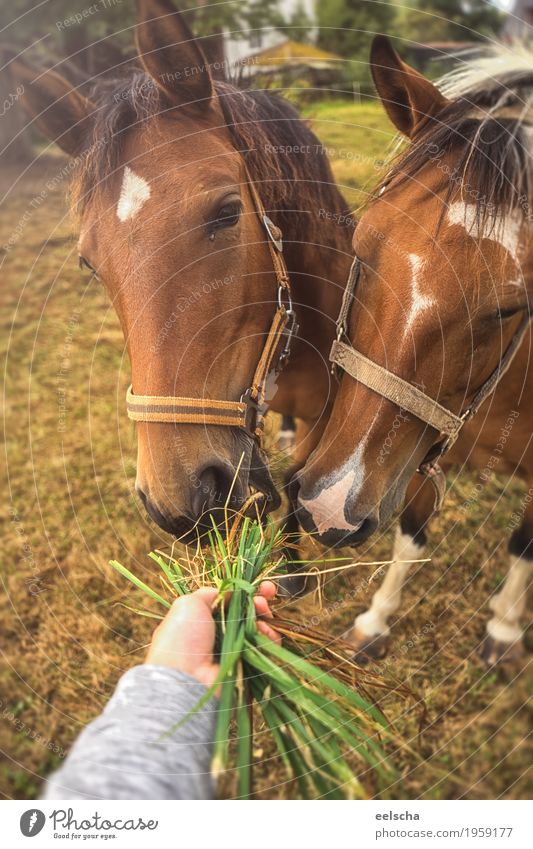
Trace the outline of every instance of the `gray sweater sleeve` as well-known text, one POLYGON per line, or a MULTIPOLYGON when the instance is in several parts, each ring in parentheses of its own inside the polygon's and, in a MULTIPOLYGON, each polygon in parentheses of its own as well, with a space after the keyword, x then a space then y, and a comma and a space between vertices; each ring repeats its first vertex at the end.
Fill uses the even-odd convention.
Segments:
POLYGON ((206 692, 205 686, 183 673, 171 669, 146 664, 132 668, 121 677, 114 694, 101 715, 88 725, 79 736, 61 768, 47 779, 42 799, 211 799, 214 793, 210 767, 218 700, 213 698, 181 727, 167 734, 197 703, 206 692))

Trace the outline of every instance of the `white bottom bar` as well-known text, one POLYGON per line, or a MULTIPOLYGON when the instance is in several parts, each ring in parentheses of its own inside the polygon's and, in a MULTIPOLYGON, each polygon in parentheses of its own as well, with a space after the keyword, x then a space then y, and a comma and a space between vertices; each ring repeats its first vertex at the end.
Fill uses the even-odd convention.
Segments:
POLYGON ((37 802, 35 806, 23 801, 3 801, 0 806, 1 842, 6 849, 23 846, 45 847, 77 844, 133 847, 162 845, 190 849, 212 845, 218 849, 269 849, 274 846, 304 849, 326 849, 339 841, 353 849, 366 849, 370 846, 430 849, 430 847, 516 847, 523 849, 531 845, 531 824, 533 804, 527 801, 496 801, 290 802, 194 802, 130 801, 37 802), (36 844, 29 842, 33 834, 25 836, 21 828, 28 832, 30 821, 36 844))

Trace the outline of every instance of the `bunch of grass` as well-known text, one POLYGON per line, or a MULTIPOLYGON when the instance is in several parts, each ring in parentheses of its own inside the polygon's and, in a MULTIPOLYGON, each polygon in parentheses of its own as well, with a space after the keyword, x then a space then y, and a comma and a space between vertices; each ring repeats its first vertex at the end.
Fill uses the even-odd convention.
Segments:
MULTIPOLYGON (((394 771, 382 748, 383 738, 392 737, 387 721, 366 690, 367 683, 388 688, 380 678, 364 671, 351 660, 343 644, 314 629, 276 616, 268 622, 283 636, 283 645, 276 644, 257 630, 254 597, 262 580, 275 580, 283 574, 287 538, 269 521, 262 523, 237 514, 230 525, 227 515, 224 537, 213 522, 207 545, 179 558, 156 550, 149 555, 161 569, 160 579, 164 594, 152 589, 116 560, 110 563, 117 571, 164 608, 169 608, 173 599, 205 586, 216 587, 218 595, 214 613, 217 629, 216 653, 221 666, 217 681, 195 708, 195 712, 220 688, 212 767, 216 779, 229 767, 230 753, 235 748, 235 766, 238 776, 238 797, 249 798, 252 792, 253 733, 252 708, 255 702, 274 740, 289 777, 294 779, 302 798, 366 798, 364 787, 347 758, 365 773, 371 772, 379 789, 394 778, 394 771), (234 734, 235 746, 229 747, 234 734)), ((152 612, 131 608, 144 615, 163 618, 152 612)))

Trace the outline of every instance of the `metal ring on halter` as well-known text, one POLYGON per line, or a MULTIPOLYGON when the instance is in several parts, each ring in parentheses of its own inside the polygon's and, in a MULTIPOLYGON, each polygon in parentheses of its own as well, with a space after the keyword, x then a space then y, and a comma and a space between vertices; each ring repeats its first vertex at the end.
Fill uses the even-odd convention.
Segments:
POLYGON ((277 299, 278 303, 278 308, 286 307, 285 308, 288 314, 293 311, 293 307, 291 295, 290 291, 284 284, 278 284, 278 295, 277 299), (284 300, 286 299, 288 306, 285 305, 284 300))
POLYGON ((297 335, 299 328, 296 313, 293 308, 293 304, 290 290, 287 286, 280 284, 278 287, 278 309, 285 309, 287 320, 287 324, 283 332, 283 337, 285 341, 279 355, 275 369, 276 373, 280 372, 286 363, 289 357, 293 338, 297 335), (283 304, 286 299, 287 305, 283 304))
POLYGON ((291 309, 287 311, 288 323, 283 333, 285 340, 285 342, 279 356, 276 368, 276 372, 280 372, 282 370, 289 358, 293 339, 297 334, 299 330, 296 313, 291 309))

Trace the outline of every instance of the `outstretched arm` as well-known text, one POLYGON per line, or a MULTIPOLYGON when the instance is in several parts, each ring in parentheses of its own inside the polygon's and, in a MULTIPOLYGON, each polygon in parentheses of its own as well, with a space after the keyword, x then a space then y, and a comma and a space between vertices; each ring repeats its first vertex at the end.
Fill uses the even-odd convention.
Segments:
MULTIPOLYGON (((132 668, 122 676, 113 696, 101 715, 81 733, 62 767, 47 780, 43 799, 204 799, 214 797, 210 767, 218 698, 214 696, 181 726, 180 721, 192 710, 216 680, 219 669, 213 658, 215 626, 211 611, 217 590, 206 588, 177 600, 155 632, 145 664, 132 668)), ((264 582, 255 601, 257 613, 262 617, 269 617, 268 600, 274 597, 276 587, 270 582, 264 582)), ((265 620, 258 620, 258 628, 273 639, 278 638, 265 620)))

